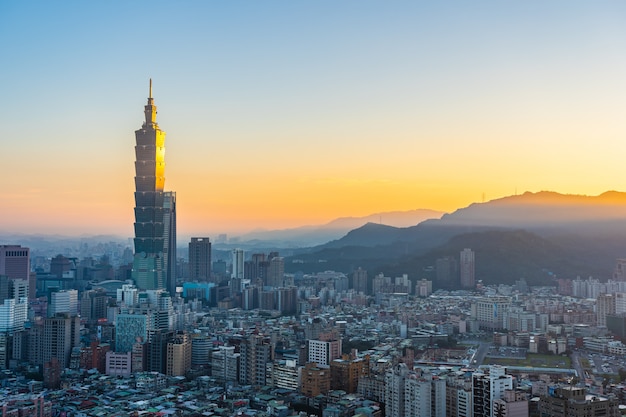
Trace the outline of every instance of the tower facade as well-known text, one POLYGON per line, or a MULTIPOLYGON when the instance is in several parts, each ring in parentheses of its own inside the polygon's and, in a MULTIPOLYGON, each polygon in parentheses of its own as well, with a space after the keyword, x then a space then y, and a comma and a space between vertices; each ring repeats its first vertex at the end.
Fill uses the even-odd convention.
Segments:
POLYGON ((460 252, 460 261, 459 265, 460 269, 460 280, 462 288, 473 288, 475 285, 475 254, 470 248, 466 248, 460 252))
POLYGON ((170 294, 174 296, 176 292, 177 277, 176 272, 176 262, 177 258, 176 243, 176 193, 172 191, 166 191, 164 194, 164 259, 165 281, 165 287, 170 294))
POLYGON ((28 281, 30 276, 30 253, 29 248, 18 246, 20 245, 0 245, 0 275, 5 275, 13 279, 22 279, 28 281))
POLYGON ((200 238, 202 237, 192 237, 188 247, 189 249, 189 265, 190 279, 194 281, 206 282, 210 281, 211 273, 211 243, 208 237, 200 238))
POLYGON ((136 141, 135 152, 136 159, 135 166, 135 218, 134 227, 135 235, 134 242, 135 252, 133 262, 132 277, 139 289, 152 289, 165 288, 166 282, 164 206, 165 161, 164 156, 165 132, 160 129, 156 121, 157 108, 152 97, 152 82, 150 79, 150 90, 147 104, 144 109, 145 120, 141 128, 135 132, 136 141))

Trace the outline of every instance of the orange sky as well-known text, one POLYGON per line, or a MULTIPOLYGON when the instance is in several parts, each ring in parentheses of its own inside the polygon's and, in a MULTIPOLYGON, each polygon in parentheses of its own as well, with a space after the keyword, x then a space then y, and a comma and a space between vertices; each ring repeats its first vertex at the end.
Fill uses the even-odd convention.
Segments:
POLYGON ((2 182, 0 205, 0 231, 78 234, 113 233, 131 237, 133 219, 134 133, 141 125, 149 78, 153 78, 159 125, 166 133, 166 189, 177 191, 179 235, 234 234, 257 228, 273 229, 324 223, 338 217, 421 208, 449 211, 477 202, 528 191, 552 190, 563 193, 596 195, 608 190, 625 190, 626 107, 626 3, 569 1, 504 3, 492 1, 448 2, 444 5, 407 1, 387 3, 349 1, 279 4, 198 2, 174 6, 167 4, 129 4, 112 15, 107 4, 83 4, 78 8, 37 2, 37 8, 14 3, 0 3, 0 44, 5 58, 0 73, 0 127, 2 182))

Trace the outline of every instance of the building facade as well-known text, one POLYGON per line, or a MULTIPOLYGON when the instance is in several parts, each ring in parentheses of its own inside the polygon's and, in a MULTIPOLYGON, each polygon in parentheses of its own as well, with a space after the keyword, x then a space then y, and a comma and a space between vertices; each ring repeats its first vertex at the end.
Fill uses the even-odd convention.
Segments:
POLYGON ((135 152, 136 159, 135 166, 135 216, 134 229, 135 233, 134 244, 135 252, 133 262, 132 277, 139 289, 152 289, 165 288, 166 282, 166 254, 164 212, 165 196, 164 192, 165 174, 165 132, 160 129, 156 121, 157 108, 152 97, 152 82, 150 79, 150 90, 147 104, 144 109, 145 120, 141 128, 135 132, 136 141, 135 152))

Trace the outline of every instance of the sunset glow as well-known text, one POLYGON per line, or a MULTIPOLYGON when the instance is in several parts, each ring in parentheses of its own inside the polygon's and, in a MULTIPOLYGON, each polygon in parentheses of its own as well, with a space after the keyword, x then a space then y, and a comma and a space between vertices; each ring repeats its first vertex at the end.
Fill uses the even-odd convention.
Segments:
POLYGON ((113 233, 130 237, 133 232, 134 131, 141 127, 150 77, 160 126, 167 134, 165 142, 165 189, 177 192, 179 236, 236 233, 258 228, 275 229, 324 223, 341 216, 362 216, 378 212, 427 208, 449 212, 476 202, 529 191, 553 190, 561 193, 594 195, 626 188, 626 4, 606 1, 500 2, 448 2, 439 5, 406 1, 387 3, 370 1, 256 2, 118 3, 69 2, 62 5, 36 1, 0 3, 0 48, 3 52, 0 82, 0 165, 4 174, 0 202, 0 231, 75 234, 113 233))

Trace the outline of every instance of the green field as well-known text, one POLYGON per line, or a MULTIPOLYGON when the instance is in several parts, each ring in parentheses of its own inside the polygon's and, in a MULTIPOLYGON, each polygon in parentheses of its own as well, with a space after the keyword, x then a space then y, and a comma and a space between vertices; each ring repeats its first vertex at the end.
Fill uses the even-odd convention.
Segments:
POLYGON ((485 366, 490 364, 508 366, 517 366, 555 368, 571 368, 571 359, 566 356, 554 355, 534 354, 528 353, 525 359, 499 358, 485 358, 484 362, 485 366))

